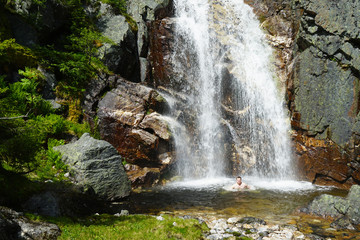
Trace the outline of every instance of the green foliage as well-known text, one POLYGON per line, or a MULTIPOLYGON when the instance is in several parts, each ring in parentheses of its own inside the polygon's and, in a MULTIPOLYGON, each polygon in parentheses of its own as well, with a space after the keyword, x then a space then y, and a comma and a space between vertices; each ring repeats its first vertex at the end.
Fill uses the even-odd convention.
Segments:
POLYGON ((24 113, 32 111, 35 114, 41 114, 51 112, 51 107, 49 103, 45 101, 39 93, 39 85, 43 83, 44 77, 41 72, 36 69, 26 67, 24 71, 19 69, 19 74, 24 77, 20 81, 10 85, 11 98, 14 104, 16 104, 20 112, 24 113))
POLYGON ((37 62, 37 58, 34 54, 32 50, 15 42, 15 39, 9 39, 2 41, 0 44, 0 65, 6 65, 10 64, 14 65, 19 68, 25 68, 23 67, 28 66, 32 67, 35 66, 37 62))
MULTIPOLYGON (((96 77, 101 72, 110 73, 104 65, 96 56, 99 47, 106 43, 115 44, 97 32, 92 19, 85 14, 83 3, 90 1, 76 0, 57 0, 58 3, 65 7, 70 14, 69 24, 65 26, 65 37, 56 42, 56 48, 52 46, 38 46, 30 49, 17 43, 15 39, 9 38, 6 14, 4 13, 14 6, 15 0, 0 0, 0 74, 8 74, 4 76, 0 75, 0 172, 2 167, 17 172, 35 172, 40 179, 53 179, 57 175, 59 180, 67 167, 61 161, 59 155, 51 149, 55 142, 66 134, 73 134, 79 137, 85 132, 90 132, 94 137, 99 138, 99 133, 96 126, 92 127, 87 123, 81 123, 82 115, 81 103, 84 92, 90 79, 96 77), (61 99, 60 104, 64 105, 63 116, 56 115, 50 104, 42 98, 41 91, 45 84, 44 76, 36 69, 38 65, 54 73, 58 82, 56 89, 56 96, 61 99), (10 84, 8 77, 13 71, 18 71, 22 80, 10 84)), ((46 6, 46 0, 33 0, 31 3, 37 6, 37 10, 31 13, 41 17, 41 8, 46 6)), ((115 1, 107 1, 122 11, 126 10, 124 1, 115 1)))
POLYGON ((100 135, 96 126, 92 128, 90 124, 87 122, 81 123, 75 123, 72 121, 67 121, 67 129, 69 133, 75 135, 79 138, 85 133, 90 133, 91 136, 97 139, 100 139, 100 135))
POLYGON ((121 14, 125 14, 127 10, 127 7, 126 0, 101 0, 101 2, 106 3, 110 5, 117 11, 121 14))
POLYGON ((181 219, 164 215, 164 221, 158 221, 154 216, 133 215, 117 217, 104 214, 99 216, 94 216, 79 220, 72 220, 68 218, 43 218, 32 215, 26 215, 34 220, 47 220, 56 224, 60 227, 62 234, 58 239, 76 239, 80 240, 97 239, 105 239, 109 240, 114 239, 160 239, 158 240, 165 239, 204 239, 203 233, 209 230, 205 224, 200 224, 196 219, 181 219))
POLYGON ((15 170, 24 171, 32 171, 40 165, 38 161, 34 160, 38 158, 38 152, 44 151, 44 146, 46 146, 47 139, 51 136, 56 136, 65 131, 65 125, 62 117, 54 114, 51 114, 47 116, 38 116, 32 119, 26 121, 23 119, 17 119, 3 120, 0 130, 1 135, 0 142, 0 159, 2 159, 4 163, 15 170))
POLYGON ((65 143, 64 140, 60 140, 49 138, 47 143, 48 149, 39 151, 36 157, 36 162, 38 165, 35 172, 36 174, 36 179, 44 180, 49 179, 56 181, 65 180, 64 174, 67 170, 67 166, 61 159, 61 154, 53 149, 54 146, 62 145, 65 143))

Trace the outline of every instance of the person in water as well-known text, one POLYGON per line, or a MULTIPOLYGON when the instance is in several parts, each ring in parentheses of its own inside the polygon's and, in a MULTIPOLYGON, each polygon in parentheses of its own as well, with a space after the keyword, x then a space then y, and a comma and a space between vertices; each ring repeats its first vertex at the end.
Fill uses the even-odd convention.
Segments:
POLYGON ((232 188, 230 189, 240 189, 238 190, 245 189, 250 189, 250 186, 246 184, 243 181, 242 183, 242 179, 239 175, 236 179, 236 183, 230 187, 232 188))

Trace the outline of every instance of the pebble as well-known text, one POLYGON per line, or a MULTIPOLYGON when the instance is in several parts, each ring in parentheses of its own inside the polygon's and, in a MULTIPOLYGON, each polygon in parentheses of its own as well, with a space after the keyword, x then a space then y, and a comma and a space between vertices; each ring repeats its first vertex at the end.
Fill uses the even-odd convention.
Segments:
POLYGON ((126 216, 129 215, 129 211, 127 210, 121 210, 121 212, 119 213, 114 214, 114 216, 118 217, 122 216, 126 216))
POLYGON ((157 216, 156 219, 160 221, 163 221, 165 219, 161 216, 157 216))
POLYGON ((238 217, 231 217, 233 218, 229 218, 227 221, 227 223, 232 224, 238 223, 237 222, 241 219, 238 217))
POLYGON ((276 225, 263 225, 255 222, 251 223, 241 224, 237 222, 241 219, 237 217, 233 217, 228 219, 216 219, 207 223, 210 230, 209 234, 206 237, 206 239, 214 240, 223 239, 236 239, 239 235, 250 238, 254 239, 271 240, 305 240, 305 235, 299 231, 295 225, 286 225, 282 226, 276 225))

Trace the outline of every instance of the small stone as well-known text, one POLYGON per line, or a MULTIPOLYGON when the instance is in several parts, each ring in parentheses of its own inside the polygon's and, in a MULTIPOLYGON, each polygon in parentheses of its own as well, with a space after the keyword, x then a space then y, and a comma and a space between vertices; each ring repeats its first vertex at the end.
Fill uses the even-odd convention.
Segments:
POLYGON ((177 227, 175 226, 179 225, 175 222, 173 222, 173 226, 177 227))
POLYGON ((305 238, 304 234, 298 231, 295 231, 293 234, 294 237, 292 238, 295 240, 300 240, 305 239, 305 238))
POLYGON ((70 173, 68 172, 64 174, 64 177, 69 178, 70 177, 70 173))
POLYGON ((253 227, 253 226, 249 224, 243 224, 243 228, 248 229, 254 228, 253 227))
POLYGON ((229 218, 227 221, 227 223, 232 224, 238 223, 237 222, 241 219, 238 217, 231 217, 233 218, 229 218))
POLYGON ((121 216, 125 216, 129 215, 129 211, 127 210, 121 210, 120 214, 121 216))
POLYGON ((212 234, 216 234, 218 232, 214 229, 211 229, 210 232, 212 234))
POLYGON ((280 227, 279 229, 279 225, 269 225, 268 228, 268 230, 273 231, 279 231, 280 227))
POLYGON ((155 218, 158 219, 156 220, 162 221, 165 219, 161 216, 159 216, 155 218))

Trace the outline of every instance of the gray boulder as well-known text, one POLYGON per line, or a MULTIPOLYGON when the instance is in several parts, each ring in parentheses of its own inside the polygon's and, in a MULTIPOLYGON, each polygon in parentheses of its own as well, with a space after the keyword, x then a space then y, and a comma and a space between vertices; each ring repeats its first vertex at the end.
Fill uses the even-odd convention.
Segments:
POLYGON ((121 157, 113 146, 106 141, 93 139, 88 133, 85 133, 78 141, 61 146, 54 147, 54 150, 60 151, 62 155, 62 160, 68 165, 75 180, 76 184, 83 186, 86 191, 94 192, 99 197, 102 199, 111 201, 125 197, 129 195, 131 189, 129 180, 124 170, 121 157))
POLYGON ((351 229, 355 228, 351 225, 360 225, 360 185, 353 185, 350 190, 347 197, 343 198, 338 196, 334 196, 326 194, 321 195, 313 200, 308 206, 305 210, 305 212, 323 217, 329 217, 336 218, 332 225, 333 226, 339 228, 351 229))
POLYGON ((8 208, 4 207, 0 207, 0 240, 24 239, 27 240, 38 240, 45 239, 49 240, 56 239, 61 235, 61 231, 57 225, 48 223, 40 222, 33 222, 26 218, 20 213, 8 208))

